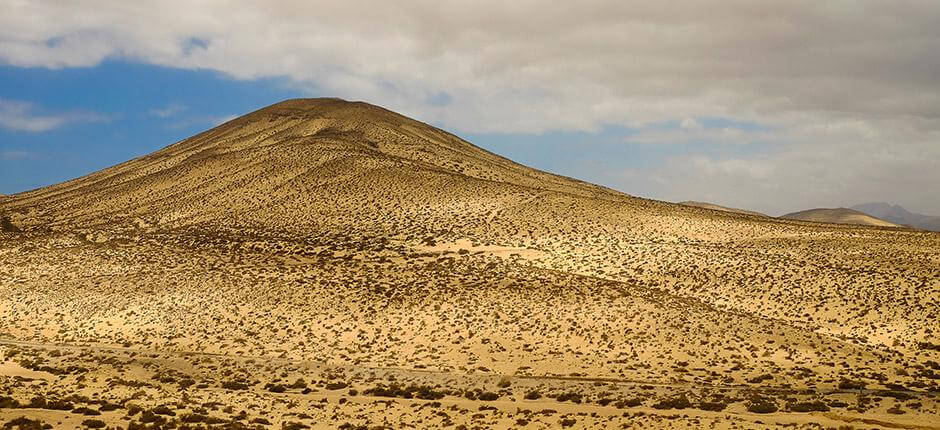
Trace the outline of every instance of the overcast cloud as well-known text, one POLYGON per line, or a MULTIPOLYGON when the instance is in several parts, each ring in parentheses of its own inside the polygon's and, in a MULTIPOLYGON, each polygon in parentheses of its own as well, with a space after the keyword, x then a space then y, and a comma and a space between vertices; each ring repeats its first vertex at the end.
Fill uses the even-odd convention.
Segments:
POLYGON ((0 7, 0 62, 17 66, 55 68, 92 66, 111 56, 170 67, 213 69, 239 79, 282 76, 306 91, 373 102, 460 133, 594 131, 610 126, 647 130, 649 125, 672 122, 682 125, 668 130, 654 129, 625 137, 625 141, 655 145, 694 141, 707 145, 755 146, 750 150, 709 156, 706 151, 674 157, 661 165, 603 172, 609 184, 629 193, 674 200, 709 200, 778 214, 789 210, 887 200, 919 212, 940 213, 940 3, 891 1, 669 2, 579 2, 475 1, 462 3, 437 1, 389 2, 255 2, 162 2, 5 0, 0 7), (725 118, 757 127, 702 127, 701 118, 725 118))

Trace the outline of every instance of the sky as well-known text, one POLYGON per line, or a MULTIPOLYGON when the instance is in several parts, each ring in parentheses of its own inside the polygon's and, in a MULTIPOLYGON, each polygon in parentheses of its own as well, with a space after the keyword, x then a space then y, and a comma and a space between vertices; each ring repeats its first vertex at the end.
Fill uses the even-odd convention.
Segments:
POLYGON ((849 206, 874 200, 895 203, 915 212, 940 215, 940 3, 934 1, 800 1, 654 2, 606 1, 558 2, 515 0, 365 2, 94 1, 0 0, 0 193, 10 194, 71 179, 162 148, 227 120, 287 98, 325 96, 371 102, 452 132, 479 146, 537 168, 605 185, 633 195, 669 201, 700 200, 777 215, 808 208, 849 206))

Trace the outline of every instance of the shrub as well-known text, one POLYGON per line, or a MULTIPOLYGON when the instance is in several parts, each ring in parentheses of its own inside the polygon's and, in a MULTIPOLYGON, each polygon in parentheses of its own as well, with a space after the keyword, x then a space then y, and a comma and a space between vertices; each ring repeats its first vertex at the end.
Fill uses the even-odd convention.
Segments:
POLYGON ((445 393, 440 391, 436 391, 432 388, 427 386, 417 386, 413 385, 403 388, 397 385, 391 385, 387 387, 380 385, 363 392, 367 395, 371 395, 379 397, 399 397, 408 399, 415 398, 426 400, 437 400, 445 397, 445 393))
POLYGON ((35 420, 29 419, 25 417, 20 417, 12 420, 6 423, 1 427, 4 429, 13 429, 15 428, 21 430, 40 430, 49 428, 53 428, 50 425, 46 424, 39 420, 35 420))
POLYGON ((82 425, 86 427, 95 429, 102 428, 106 427, 106 423, 104 421, 96 419, 87 419, 83 421, 82 420, 82 425))
POLYGON ((8 215, 4 214, 0 214, 0 231, 5 232, 19 232, 20 230, 12 223, 11 219, 8 215))
POLYGON ((917 344, 920 349, 928 350, 939 351, 940 351, 940 343, 936 344, 934 344, 930 342, 921 342, 917 344))
POLYGON ((541 398, 542 396, 540 392, 536 390, 532 390, 532 391, 527 392, 524 397, 527 400, 536 400, 541 398))
POLYGON ((46 409, 47 402, 44 397, 40 395, 41 396, 36 396, 32 398, 30 402, 26 407, 31 408, 42 409, 46 409))
POLYGON ((898 400, 905 401, 914 398, 914 396, 908 393, 899 391, 880 391, 878 394, 881 396, 890 397, 894 398, 898 400))
POLYGON ((145 410, 141 412, 140 423, 154 423, 157 425, 162 425, 168 422, 166 418, 162 416, 154 414, 151 410, 145 410))
POLYGON ((698 408, 705 411, 719 412, 724 410, 727 406, 727 404, 723 402, 717 402, 719 401, 711 402, 704 401, 700 402, 698 408))
POLYGON ((778 408, 773 400, 767 398, 759 397, 752 397, 747 404, 747 409, 749 412, 763 414, 776 412, 778 408))
POLYGON ((854 381, 846 379, 842 379, 837 387, 842 390, 860 390, 865 388, 866 384, 860 381, 854 381))
POLYGON ((222 384, 222 388, 229 390, 247 390, 249 386, 245 383, 237 381, 227 381, 222 384))
POLYGON ((121 409, 121 405, 111 403, 107 402, 103 402, 99 407, 99 411, 107 412, 116 410, 121 409))
POLYGON ((817 400, 813 401, 801 402, 787 404, 787 409, 793 412, 812 412, 816 411, 821 412, 826 412, 830 410, 830 409, 824 402, 817 400))
POLYGON ((482 392, 478 397, 479 400, 486 401, 492 401, 496 400, 500 397, 498 394, 491 392, 482 392))
POLYGON ((73 413, 89 416, 94 416, 101 415, 101 413, 97 410, 86 407, 79 407, 72 410, 73 413))
POLYGON ((177 414, 171 409, 165 405, 160 405, 158 406, 153 408, 152 411, 154 414, 170 416, 174 416, 177 414))
POLYGON ((269 384, 265 387, 269 392, 276 393, 283 393, 287 391, 287 389, 285 386, 278 384, 269 384))
POLYGON ((194 413, 190 414, 186 414, 181 417, 181 421, 185 423, 199 423, 207 421, 208 416, 202 414, 194 413))
POLYGON ((569 392, 570 393, 563 393, 557 396, 556 400, 560 402, 564 402, 569 400, 577 404, 581 404, 583 400, 581 395, 577 393, 573 393, 569 392))
POLYGON ((664 399, 656 403, 652 407, 655 409, 683 409, 691 407, 691 404, 685 394, 681 394, 681 395, 671 398, 664 399))
POLYGON ((635 407, 643 405, 643 400, 638 397, 634 398, 628 399, 618 401, 615 405, 619 410, 625 407, 635 407))
POLYGON ((764 381, 773 379, 773 376, 769 374, 765 374, 749 379, 747 379, 747 382, 753 384, 759 384, 763 382, 764 381))
POLYGON ((445 394, 434 390, 430 387, 424 386, 419 387, 415 387, 418 389, 415 392, 415 397, 425 400, 438 400, 445 397, 445 394))

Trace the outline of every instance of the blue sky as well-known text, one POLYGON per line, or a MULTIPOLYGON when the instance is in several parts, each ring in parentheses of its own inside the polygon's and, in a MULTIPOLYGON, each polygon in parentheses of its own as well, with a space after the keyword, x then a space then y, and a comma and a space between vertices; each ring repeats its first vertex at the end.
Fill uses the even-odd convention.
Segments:
MULTIPOLYGON (((297 88, 288 78, 274 78, 239 80, 214 71, 177 69, 109 59, 93 67, 54 69, 0 66, 0 100, 25 106, 19 119, 23 124, 0 126, 0 193, 11 194, 72 179, 151 152, 210 128, 224 121, 287 98, 333 95, 297 88), (56 126, 29 126, 36 119, 61 120, 56 126)), ((652 130, 670 131, 682 128, 678 121, 666 121, 635 129, 610 125, 594 131, 556 131, 537 133, 462 133, 462 137, 480 146, 521 163, 549 171, 617 187, 609 172, 624 168, 639 168, 663 163, 668 157, 695 151, 710 153, 732 150, 739 153, 746 150, 732 145, 705 145, 696 141, 666 145, 630 142, 630 137, 652 130)), ((703 128, 733 127, 748 130, 760 130, 759 125, 716 118, 704 118, 699 121, 703 128)))
POLYGON ((326 3, 294 1, 233 6, 224 2, 171 0, 158 3, 97 0, 94 8, 77 2, 0 2, 0 193, 14 193, 67 180, 152 151, 209 128, 224 120, 290 97, 330 96, 370 102, 453 132, 482 147, 534 167, 606 185, 633 195, 670 201, 700 200, 777 215, 806 208, 847 206, 870 201, 898 203, 915 212, 940 214, 940 83, 936 50, 940 43, 940 4, 925 2, 894 8, 879 2, 780 3, 746 7, 729 3, 676 2, 665 8, 657 4, 599 0, 588 7, 575 3, 546 6, 533 0, 411 3, 352 1, 326 3))
POLYGON ((117 61, 107 61, 97 66, 51 70, 39 68, 0 67, 0 99, 28 105, 20 120, 26 121, 37 118, 65 118, 60 125, 41 130, 24 130, 22 126, 0 126, 0 193, 9 194, 65 181, 148 153, 212 127, 225 120, 286 98, 299 96, 298 91, 287 88, 277 79, 240 81, 227 78, 218 72, 182 70, 117 61))

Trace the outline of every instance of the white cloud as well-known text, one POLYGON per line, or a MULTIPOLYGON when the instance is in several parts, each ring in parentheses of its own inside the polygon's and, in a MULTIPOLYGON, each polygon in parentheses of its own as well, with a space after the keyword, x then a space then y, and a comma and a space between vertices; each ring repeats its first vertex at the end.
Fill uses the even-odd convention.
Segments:
POLYGON ((782 138, 776 130, 751 130, 735 127, 720 127, 706 128, 697 123, 693 126, 686 126, 684 120, 678 129, 644 129, 623 138, 623 142, 661 145, 666 144, 690 144, 694 143, 707 144, 735 144, 739 145, 774 142, 782 138))
POLYGON ((696 119, 692 118, 684 118, 679 125, 683 129, 690 129, 695 130, 703 128, 703 127, 696 119))
POLYGON ((150 115, 162 118, 170 117, 178 114, 186 110, 186 106, 178 103, 172 103, 164 107, 151 109, 149 112, 150 115))
POLYGON ((101 114, 90 112, 40 113, 32 103, 20 101, 0 99, 0 127, 16 131, 37 132, 43 132, 58 128, 70 123, 87 122, 97 122, 106 121, 108 117, 101 114))
POLYGON ((28 151, 18 150, 2 150, 0 153, 0 160, 19 160, 32 158, 36 155, 33 153, 28 151))
POLYGON ((556 4, 528 1, 374 3, 354 0, 330 4, 301 1, 247 3, 238 8, 221 1, 134 2, 102 1, 81 2, 12 1, 0 7, 0 60, 14 65, 52 67, 89 66, 109 57, 122 57, 165 66, 219 70, 241 79, 284 75, 302 87, 347 98, 366 99, 462 130, 532 132, 559 129, 593 130, 605 123, 621 124, 706 116, 765 117, 790 112, 840 112, 937 118, 940 113, 940 93, 936 76, 940 60, 933 52, 940 43, 940 7, 930 1, 888 6, 880 2, 672 3, 672 7, 619 1, 556 4), (429 102, 444 93, 449 103, 429 102))
MULTIPOLYGON (((751 209, 774 215, 815 207, 849 206, 868 201, 895 201, 911 210, 939 214, 940 176, 937 171, 937 162, 940 158, 940 135, 937 131, 927 132, 909 125, 901 126, 893 119, 863 121, 849 120, 839 122, 807 123, 772 133, 776 141, 769 144, 756 144, 760 150, 745 154, 721 152, 717 155, 699 151, 673 156, 661 164, 628 169, 610 169, 604 178, 607 184, 623 190, 641 189, 658 198, 673 201, 692 200, 707 200, 729 206, 751 209)), ((683 140, 678 131, 675 140, 683 140)))

